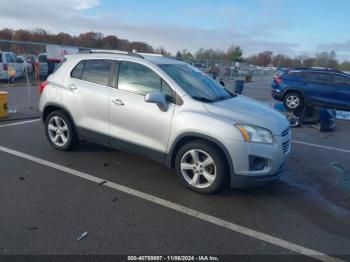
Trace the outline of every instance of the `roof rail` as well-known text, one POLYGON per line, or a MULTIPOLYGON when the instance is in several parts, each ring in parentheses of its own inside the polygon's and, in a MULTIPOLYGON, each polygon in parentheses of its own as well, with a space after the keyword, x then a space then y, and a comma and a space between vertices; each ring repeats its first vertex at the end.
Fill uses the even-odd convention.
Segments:
POLYGON ((92 49, 88 50, 84 50, 79 53, 107 53, 122 54, 127 54, 125 55, 129 54, 128 52, 119 50, 112 50, 96 49, 92 49))
POLYGON ((130 52, 118 50, 114 50, 96 49, 92 49, 88 50, 84 50, 79 53, 99 53, 104 54, 102 53, 109 54, 117 54, 133 56, 141 58, 145 58, 143 56, 138 53, 134 52, 130 52))

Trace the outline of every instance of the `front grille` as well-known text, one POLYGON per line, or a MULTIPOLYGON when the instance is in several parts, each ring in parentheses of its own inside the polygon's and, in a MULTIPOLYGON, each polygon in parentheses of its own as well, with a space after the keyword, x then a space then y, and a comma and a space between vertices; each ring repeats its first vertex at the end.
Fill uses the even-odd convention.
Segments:
POLYGON ((282 132, 281 136, 283 137, 288 135, 290 130, 289 126, 287 129, 282 132))
POLYGON ((283 149, 283 153, 287 153, 289 149, 290 145, 290 141, 287 141, 282 143, 283 149))

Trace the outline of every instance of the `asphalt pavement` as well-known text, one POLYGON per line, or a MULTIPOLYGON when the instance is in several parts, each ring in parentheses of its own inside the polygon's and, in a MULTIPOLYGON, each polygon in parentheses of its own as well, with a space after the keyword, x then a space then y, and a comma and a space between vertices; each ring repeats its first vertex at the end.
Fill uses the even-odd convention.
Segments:
MULTIPOLYGON (((233 260, 228 255, 253 255, 253 259, 277 260, 288 259, 309 260, 315 258, 322 260, 341 259, 350 261, 350 143, 349 138, 350 122, 338 121, 335 131, 331 133, 322 133, 308 126, 293 130, 292 152, 284 175, 280 181, 271 185, 255 189, 226 190, 214 195, 202 195, 184 188, 172 169, 153 161, 90 143, 83 142, 77 150, 72 152, 61 152, 53 149, 46 140, 41 121, 29 119, 38 115, 27 113, 28 120, 0 122, 0 260, 5 255, 188 255, 218 255, 223 260, 233 260), (84 239, 76 241, 83 232, 89 233, 84 239)), ((26 88, 17 87, 9 90, 12 100, 24 115, 30 109, 36 110, 37 95, 32 87, 32 104, 28 104, 26 88)), ((267 83, 260 82, 246 85, 244 94, 268 103, 272 102, 267 83)))

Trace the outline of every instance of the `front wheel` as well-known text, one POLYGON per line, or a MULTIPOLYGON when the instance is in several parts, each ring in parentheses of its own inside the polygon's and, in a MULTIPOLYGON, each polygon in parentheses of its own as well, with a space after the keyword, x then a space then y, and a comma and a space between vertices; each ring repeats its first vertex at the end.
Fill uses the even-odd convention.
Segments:
POLYGON ((178 175, 187 187, 193 190, 201 193, 210 194, 216 192, 223 186, 225 175, 225 164, 221 152, 213 145, 204 141, 195 141, 187 144, 182 147, 177 154, 175 162, 175 168, 178 175))
POLYGON ((291 111, 295 111, 302 108, 303 106, 303 101, 302 96, 298 93, 292 92, 287 94, 286 94, 284 98, 284 106, 285 106, 287 110, 291 111))
POLYGON ((45 129, 46 135, 51 145, 55 148, 60 150, 67 151, 72 149, 79 143, 79 139, 76 133, 72 122, 68 116, 64 111, 59 110, 53 112, 48 115, 45 121, 45 129))

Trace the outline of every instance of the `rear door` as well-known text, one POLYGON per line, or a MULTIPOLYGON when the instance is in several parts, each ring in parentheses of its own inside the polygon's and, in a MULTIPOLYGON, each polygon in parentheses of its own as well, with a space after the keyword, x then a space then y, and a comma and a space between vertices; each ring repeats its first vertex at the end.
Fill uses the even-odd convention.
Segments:
POLYGON ((307 99, 313 104, 328 106, 335 103, 334 98, 335 97, 332 97, 334 90, 332 86, 331 80, 331 76, 329 73, 323 72, 307 72, 305 75, 306 81, 304 90, 306 99, 307 99))
POLYGON ((135 62, 122 61, 119 65, 119 69, 116 73, 116 88, 112 89, 109 102, 110 108, 110 134, 112 145, 117 148, 130 152, 142 154, 154 159, 162 160, 167 147, 173 113, 175 106, 173 102, 174 94, 170 87, 157 73, 147 66, 135 62), (145 95, 150 92, 162 92, 168 96, 169 106, 167 112, 161 111, 157 104, 145 102, 145 95))
POLYGON ((350 111, 350 77, 347 77, 343 75, 338 74, 334 74, 332 78, 332 79, 334 86, 334 92, 332 96, 333 96, 336 103, 336 108, 350 111))
POLYGON ((110 60, 100 59, 91 59, 89 60, 84 60, 77 64, 71 73, 71 76, 66 86, 69 91, 67 91, 66 99, 73 99, 68 103, 73 107, 69 110, 73 116, 76 126, 78 127, 79 133, 90 140, 104 144, 109 144, 109 98, 111 87, 111 73, 114 62, 110 60))

